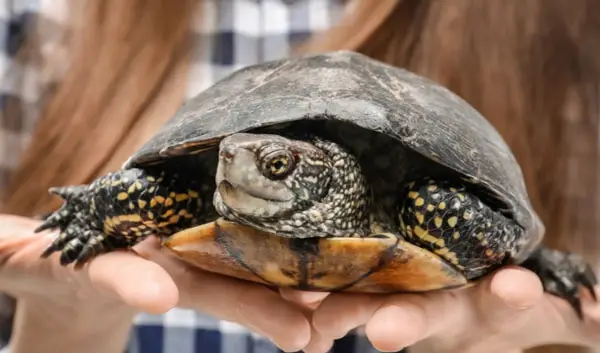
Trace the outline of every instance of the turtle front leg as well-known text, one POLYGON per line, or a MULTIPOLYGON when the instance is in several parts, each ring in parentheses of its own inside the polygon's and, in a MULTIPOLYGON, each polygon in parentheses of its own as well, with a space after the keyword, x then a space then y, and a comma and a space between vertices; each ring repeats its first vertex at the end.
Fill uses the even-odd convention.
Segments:
POLYGON ((509 259, 510 255, 523 239, 523 229, 514 222, 488 206, 475 195, 468 192, 465 186, 446 181, 427 178, 408 183, 401 197, 398 212, 401 232, 408 241, 432 252, 443 258, 462 272, 470 280, 476 279, 503 265, 509 259))
POLYGON ((40 256, 47 257, 56 252, 60 252, 60 263, 65 266, 74 262, 77 269, 99 254, 132 247, 150 235, 167 236, 181 230, 215 218, 215 213, 211 203, 212 190, 201 181, 184 179, 175 174, 168 174, 138 169, 130 169, 108 174, 97 179, 91 185, 86 185, 52 188, 50 192, 63 198, 65 202, 60 209, 53 213, 35 231, 59 228, 59 235, 40 256))
POLYGON ((50 193, 60 196, 66 201, 59 210, 49 215, 42 224, 34 232, 40 232, 47 229, 53 229, 57 228, 61 230, 59 235, 45 250, 41 256, 45 258, 49 256, 56 251, 61 251, 60 261, 62 265, 66 265, 76 259, 86 257, 102 250, 104 235, 98 228, 97 220, 92 218, 87 220, 90 223, 85 223, 87 214, 84 210, 85 201, 88 199, 88 185, 80 185, 57 188, 51 188, 50 193))
POLYGON ((597 277, 589 264, 585 263, 582 257, 552 249, 541 247, 534 252, 521 266, 530 270, 537 274, 541 280, 545 291, 566 300, 576 312, 579 317, 583 319, 583 315, 580 292, 580 287, 585 287, 589 292, 594 300, 597 300, 594 286, 598 284, 597 277))
MULTIPOLYGON (((46 248, 41 257, 46 258, 55 252, 61 252, 60 261, 61 265, 65 266, 71 263, 75 262, 76 267, 80 267, 96 255, 118 249, 124 249, 134 245, 145 237, 144 236, 134 237, 119 236, 115 237, 108 236, 98 229, 94 229, 88 226, 77 218, 61 229, 59 236, 46 248)), ((36 231, 40 231, 46 228, 39 227, 36 231)))

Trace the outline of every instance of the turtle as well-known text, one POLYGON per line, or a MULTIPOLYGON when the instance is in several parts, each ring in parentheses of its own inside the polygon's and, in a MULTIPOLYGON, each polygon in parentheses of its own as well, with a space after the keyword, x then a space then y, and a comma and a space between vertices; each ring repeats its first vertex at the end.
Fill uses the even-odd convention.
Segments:
POLYGON ((166 252, 200 269, 272 287, 312 291, 378 293, 423 292, 468 287, 491 272, 508 265, 520 265, 538 274, 546 292, 566 300, 582 319, 582 293, 595 300, 596 274, 580 255, 543 246, 545 227, 530 200, 519 163, 499 133, 477 110, 453 92, 433 80, 352 51, 334 51, 269 61, 237 70, 183 104, 168 122, 124 162, 120 169, 101 176, 87 184, 53 187, 49 191, 65 200, 36 230, 59 229, 58 235, 40 256, 44 258, 58 252, 61 264, 79 269, 100 254, 130 249, 149 236, 159 236, 166 252))

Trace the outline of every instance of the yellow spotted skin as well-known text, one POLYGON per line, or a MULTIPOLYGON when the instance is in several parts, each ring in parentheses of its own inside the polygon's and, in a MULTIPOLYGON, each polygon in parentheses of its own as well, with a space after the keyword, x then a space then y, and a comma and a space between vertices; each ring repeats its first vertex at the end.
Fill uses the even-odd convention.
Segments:
POLYGON ((488 272, 493 268, 502 265, 518 245, 518 240, 523 234, 523 230, 514 222, 485 204, 463 185, 428 178, 408 183, 398 212, 400 231, 410 242, 437 254, 462 271, 468 279, 475 279, 488 272))
POLYGON ((61 252, 61 264, 75 263, 81 265, 99 253, 131 247, 150 235, 167 236, 181 230, 217 218, 212 203, 213 190, 206 187, 211 184, 202 180, 189 178, 185 179, 178 174, 161 171, 134 169, 127 169, 100 177, 88 186, 78 186, 52 189, 52 192, 64 198, 65 202, 62 207, 48 218, 38 230, 58 227, 62 232, 44 253, 45 257, 54 252, 61 252))

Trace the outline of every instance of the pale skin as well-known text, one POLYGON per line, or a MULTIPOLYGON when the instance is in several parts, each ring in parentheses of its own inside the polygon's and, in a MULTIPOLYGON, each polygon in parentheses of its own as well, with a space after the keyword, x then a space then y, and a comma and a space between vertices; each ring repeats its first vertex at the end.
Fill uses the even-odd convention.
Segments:
POLYGON ((471 353, 488 352, 517 353, 524 348, 553 342, 591 346, 600 344, 600 305, 584 301, 585 322, 580 322, 566 303, 543 292, 539 280, 530 272, 516 268, 505 269, 489 276, 476 286, 458 291, 417 295, 364 295, 308 293, 284 290, 278 293, 262 286, 190 269, 159 251, 157 242, 150 239, 135 247, 140 256, 130 252, 118 251, 95 258, 81 272, 59 266, 57 258, 41 261, 38 254, 51 242, 52 233, 33 234, 33 230, 40 222, 20 217, 0 215, 0 290, 20 299, 12 353, 48 352, 50 345, 60 353, 82 352, 121 352, 128 335, 132 318, 140 311, 162 313, 176 306, 190 308, 243 325, 269 338, 285 351, 304 350, 309 353, 325 352, 334 340, 355 327, 366 325, 366 334, 376 348, 382 351, 393 351, 412 344, 411 352, 471 353))
MULTIPOLYGON (((310 304, 315 310, 312 315, 312 325, 321 337, 339 338, 352 329, 364 325, 366 335, 374 346, 382 352, 397 351, 410 345, 410 353, 444 352, 449 353, 519 353, 528 348, 550 344, 561 344, 596 347, 600 344, 600 305, 588 300, 584 301, 585 322, 580 321, 566 302, 543 292, 541 283, 536 275, 529 271, 518 267, 508 267, 488 276, 475 286, 461 290, 423 294, 381 295, 330 294, 318 296, 313 293, 281 292, 285 297, 292 301, 310 304)), ((321 338, 310 341, 308 352, 325 352, 333 342, 321 338)))
POLYGON ((156 239, 149 239, 135 248, 141 256, 132 252, 118 251, 98 257, 80 271, 60 266, 56 254, 49 260, 40 259, 39 255, 56 234, 48 233, 34 234, 33 230, 40 222, 14 216, 0 215, 0 292, 6 292, 20 300, 14 337, 11 353, 77 353, 81 352, 100 353, 122 352, 134 315, 139 312, 162 313, 176 306, 189 308, 240 324, 269 338, 285 350, 299 350, 310 340, 310 323, 298 307, 284 299, 276 292, 265 287, 190 269, 159 251, 156 239), (56 347, 53 352, 48 351, 48 347, 56 347))

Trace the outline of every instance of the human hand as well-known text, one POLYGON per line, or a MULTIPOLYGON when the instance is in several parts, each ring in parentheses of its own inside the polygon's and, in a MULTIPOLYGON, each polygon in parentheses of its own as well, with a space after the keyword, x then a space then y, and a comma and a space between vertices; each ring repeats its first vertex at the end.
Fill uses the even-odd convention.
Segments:
POLYGON ((48 232, 33 234, 40 222, 26 218, 0 214, 0 291, 17 298, 19 302, 15 319, 11 351, 32 353, 47 351, 48 346, 54 346, 56 351, 67 352, 87 351, 92 352, 105 352, 122 351, 136 308, 153 312, 167 310, 177 298, 173 296, 169 297, 169 289, 160 294, 152 282, 168 282, 168 276, 162 274, 158 265, 144 262, 131 254, 123 253, 109 254, 79 271, 60 266, 57 258, 41 259, 40 255, 54 236, 48 232), (130 283, 138 283, 138 288, 132 288, 130 283), (112 337, 111 341, 101 337, 112 337))
POLYGON ((379 295, 331 294, 321 302, 311 318, 314 328, 323 337, 334 339, 341 337, 354 328, 364 325, 367 337, 379 351, 396 351, 410 345, 410 353, 433 352, 449 353, 518 352, 523 349, 553 343, 589 346, 600 344, 600 305, 584 299, 585 321, 580 321, 570 306, 563 300, 544 293, 540 281, 536 275, 522 268, 510 267, 501 270, 481 280, 477 285, 459 290, 418 294, 379 295))
POLYGON ((154 238, 143 242, 134 247, 135 251, 144 258, 160 264, 177 285, 179 292, 178 306, 195 310, 223 320, 235 322, 269 339, 285 351, 300 351, 307 345, 311 337, 311 328, 309 320, 309 314, 304 311, 302 307, 281 297, 278 292, 263 285, 211 273, 187 265, 173 256, 169 256, 161 250, 158 239, 154 238))
POLYGON ((78 272, 61 266, 54 256, 47 260, 41 259, 40 255, 55 234, 48 232, 34 234, 34 230, 40 223, 29 218, 7 215, 0 215, 0 286, 0 290, 20 300, 47 304, 48 308, 57 307, 57 313, 50 309, 48 313, 57 314, 56 320, 77 317, 95 309, 116 306, 114 311, 121 312, 126 311, 126 316, 132 316, 134 311, 127 308, 135 307, 152 312, 158 312, 166 310, 176 298, 163 296, 170 293, 168 289, 163 293, 157 293, 157 288, 147 285, 155 281, 166 281, 156 264, 147 263, 143 260, 123 252, 110 254, 78 272), (142 286, 135 290, 123 284, 135 280, 142 286), (141 266, 141 273, 133 273, 133 267, 141 266))
POLYGON ((40 222, 25 218, 0 214, 0 291, 5 292, 43 313, 43 319, 58 327, 64 323, 76 321, 83 330, 87 321, 97 328, 103 317, 109 323, 129 323, 136 312, 162 313, 177 305, 195 309, 225 320, 236 322, 268 337, 285 350, 299 350, 309 341, 310 327, 308 320, 296 306, 280 297, 278 293, 264 287, 191 269, 160 251, 156 240, 148 239, 135 248, 143 257, 137 256, 133 252, 117 251, 96 257, 80 270, 59 266, 58 253, 47 259, 40 259, 40 255, 55 235, 48 232, 37 234, 32 233, 40 222))

